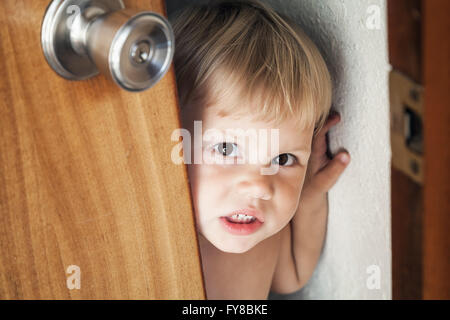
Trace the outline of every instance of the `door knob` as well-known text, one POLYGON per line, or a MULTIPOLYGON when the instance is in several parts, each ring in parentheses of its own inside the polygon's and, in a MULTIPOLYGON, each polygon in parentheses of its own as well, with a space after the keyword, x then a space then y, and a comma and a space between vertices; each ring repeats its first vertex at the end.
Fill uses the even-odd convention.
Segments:
POLYGON ((53 0, 48 6, 43 21, 41 31, 41 42, 43 51, 47 61, 57 74, 67 79, 74 80, 84 80, 95 76, 100 72, 128 91, 142 91, 151 87, 163 77, 169 68, 172 61, 174 50, 174 37, 172 29, 166 18, 154 12, 126 8, 121 0, 53 0))

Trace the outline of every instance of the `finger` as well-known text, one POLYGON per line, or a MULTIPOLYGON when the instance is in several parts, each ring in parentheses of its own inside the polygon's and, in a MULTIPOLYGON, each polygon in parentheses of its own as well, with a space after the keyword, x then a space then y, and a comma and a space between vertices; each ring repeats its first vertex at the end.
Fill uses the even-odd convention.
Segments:
POLYGON ((313 146, 317 144, 321 144, 325 143, 325 136, 326 134, 332 126, 336 125, 340 120, 340 116, 336 113, 334 116, 330 116, 314 138, 312 142, 313 146))
POLYGON ((334 116, 330 116, 327 121, 322 128, 314 138, 312 142, 312 154, 316 155, 320 155, 326 152, 327 147, 326 134, 332 126, 336 125, 340 120, 340 115, 336 112, 334 116))
POLYGON ((328 192, 334 185, 345 169, 348 165, 350 161, 350 155, 346 152, 341 152, 328 162, 328 164, 319 171, 314 177, 311 182, 311 187, 320 192, 328 192))
POLYGON ((328 145, 327 139, 328 141, 327 133, 331 127, 337 124, 341 120, 340 115, 337 111, 332 111, 329 115, 326 122, 322 128, 314 138, 312 142, 311 151, 311 158, 316 159, 317 157, 321 157, 326 154, 327 159, 332 159, 332 155, 329 153, 327 145, 328 145))
POLYGON ((326 121, 324 125, 319 132, 318 135, 319 136, 325 135, 329 130, 330 129, 335 125, 340 122, 341 118, 339 113, 335 112, 334 112, 330 114, 326 121))
POLYGON ((323 136, 323 137, 314 141, 313 142, 311 148, 311 157, 313 158, 320 157, 327 152, 327 143, 326 136, 323 136))

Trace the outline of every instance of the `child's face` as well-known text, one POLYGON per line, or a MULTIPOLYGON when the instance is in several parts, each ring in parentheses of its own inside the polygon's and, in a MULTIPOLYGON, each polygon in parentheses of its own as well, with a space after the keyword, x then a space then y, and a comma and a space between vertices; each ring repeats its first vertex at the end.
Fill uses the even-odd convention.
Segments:
MULTIPOLYGON (((202 149, 203 160, 201 164, 187 164, 194 205, 198 232, 216 247, 224 252, 239 253, 247 251, 263 240, 277 233, 290 221, 297 209, 310 153, 313 128, 297 128, 291 119, 277 126, 264 122, 254 121, 249 117, 219 117, 216 112, 222 105, 215 105, 201 111, 199 116, 191 115, 183 115, 183 125, 193 134, 193 120, 202 120, 202 135, 209 129, 230 130, 241 129, 241 133, 237 132, 233 137, 224 134, 225 139, 219 138, 203 142, 202 149), (250 128, 258 132, 265 130, 269 138, 263 151, 259 145, 254 149, 250 149, 248 137, 243 145, 236 137, 244 135, 250 128), (256 221, 249 223, 233 223, 224 218, 239 209, 253 209, 259 211, 261 215, 256 221), (279 129, 278 151, 270 146, 271 129, 279 129), (261 168, 269 168, 271 163, 279 164, 277 174, 265 175, 261 173, 261 168), (264 153, 265 158, 249 161, 249 153, 255 151, 264 153), (204 160, 212 160, 215 153, 223 158, 223 162, 208 163, 204 160), (243 164, 237 164, 238 158, 245 160, 243 164), (227 143, 224 150, 223 142, 227 143)), ((221 100, 220 104, 236 103, 236 97, 230 97, 221 100)), ((195 151, 192 149, 192 160, 195 151)), ((200 146, 193 145, 193 149, 200 146)))

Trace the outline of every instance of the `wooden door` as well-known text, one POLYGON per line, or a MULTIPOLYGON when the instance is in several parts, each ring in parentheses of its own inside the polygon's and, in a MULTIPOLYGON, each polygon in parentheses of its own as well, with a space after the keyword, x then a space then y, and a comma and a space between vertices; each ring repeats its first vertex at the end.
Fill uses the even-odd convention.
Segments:
MULTIPOLYGON (((409 92, 409 96, 402 102, 404 111, 413 99, 421 105, 421 115, 416 120, 422 124, 415 128, 421 151, 412 161, 393 145, 392 187, 392 261, 393 299, 450 299, 450 165, 450 109, 449 105, 450 65, 450 21, 448 17, 450 13, 450 0, 388 0, 389 50, 390 61, 397 75, 400 74, 414 89, 409 92), (404 159, 403 166, 395 165, 396 161, 404 159)), ((391 99, 397 95, 395 84, 396 80, 391 77, 391 99)), ((404 120, 410 122, 412 118, 409 114, 404 120)), ((395 135, 395 123, 390 135, 395 135)), ((391 111, 395 108, 391 102, 391 111)), ((400 125, 399 129, 406 129, 400 125)))
MULTIPOLYGON (((193 210, 185 165, 176 165, 171 160, 172 147, 179 142, 170 141, 172 132, 180 127, 173 67, 152 89, 138 93, 126 92, 102 75, 83 81, 69 81, 58 76, 47 64, 40 44, 40 26, 50 0, 1 0, 0 5, 0 299, 205 299, 205 295, 195 229, 193 210), (70 286, 68 280, 78 281, 79 288, 70 286)), ((125 7, 154 11, 165 15, 164 0, 124 0, 125 7)))

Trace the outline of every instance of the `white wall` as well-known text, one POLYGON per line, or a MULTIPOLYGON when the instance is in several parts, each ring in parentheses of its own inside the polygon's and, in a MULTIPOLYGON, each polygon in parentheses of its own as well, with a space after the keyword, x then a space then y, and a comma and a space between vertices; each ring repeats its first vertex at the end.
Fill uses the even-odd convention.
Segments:
POLYGON ((340 147, 346 148, 352 156, 352 161, 333 189, 329 193, 330 208, 328 228, 324 250, 316 271, 307 286, 295 294, 283 297, 272 294, 271 298, 303 299, 391 299, 390 175, 390 161, 388 74, 389 68, 387 48, 386 0, 299 0, 295 1, 277 0, 268 0, 276 9, 294 18, 315 41, 322 51, 329 66, 334 82, 334 92, 333 105, 341 113, 342 121, 330 133, 330 146, 333 153, 340 147), (367 268, 372 265, 378 266, 380 271, 380 289, 368 289, 366 282, 373 272, 367 273, 367 268), (377 22, 377 9, 380 15, 377 22))
MULTIPOLYGON (((348 150, 352 157, 351 163, 329 194, 330 206, 328 228, 324 250, 315 273, 307 285, 299 292, 289 295, 269 295, 270 299, 391 299, 390 158, 388 86, 388 73, 390 69, 387 52, 386 0, 265 0, 277 10, 294 18, 305 31, 317 44, 323 53, 332 74, 334 85, 333 105, 341 114, 341 122, 330 133, 330 147, 333 152, 342 147, 348 150), (366 283, 373 272, 369 274, 366 269, 372 265, 377 265, 380 271, 380 288, 370 290, 366 283), (377 22, 377 8, 380 15, 377 22)), ((169 13, 192 1, 178 0, 166 0, 169 13)))

